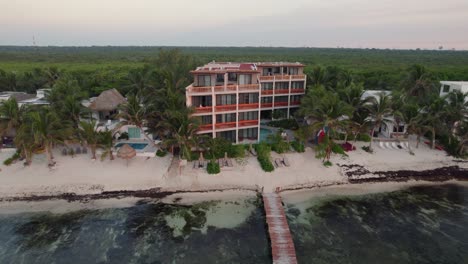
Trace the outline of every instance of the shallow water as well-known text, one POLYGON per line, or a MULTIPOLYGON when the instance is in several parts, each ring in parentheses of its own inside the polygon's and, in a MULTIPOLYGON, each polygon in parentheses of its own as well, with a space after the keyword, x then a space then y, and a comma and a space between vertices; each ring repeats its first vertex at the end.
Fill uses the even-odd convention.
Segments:
POLYGON ((395 192, 364 195, 320 198, 314 198, 302 203, 286 205, 288 218, 295 245, 299 263, 357 263, 361 264, 372 263, 468 263, 468 188, 456 185, 441 185, 439 186, 418 186, 395 192))
POLYGON ((38 213, 24 213, 12 215, 0 215, 0 263, 271 263, 271 257, 269 251, 263 209, 256 198, 231 201, 214 201, 199 203, 191 206, 141 202, 133 207, 92 210, 83 210, 60 214, 44 212, 38 213))

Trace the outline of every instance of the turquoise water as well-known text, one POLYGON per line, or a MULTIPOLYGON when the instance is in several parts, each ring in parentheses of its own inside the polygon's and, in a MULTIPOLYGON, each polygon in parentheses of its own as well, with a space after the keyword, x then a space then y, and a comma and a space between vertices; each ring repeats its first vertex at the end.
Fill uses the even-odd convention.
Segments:
POLYGON ((455 185, 444 185, 440 186, 424 186, 388 193, 322 199, 314 198, 300 205, 287 204, 287 214, 296 250, 299 263, 314 263, 318 264, 333 263, 379 264, 394 263, 402 264, 409 263, 468 263, 468 188, 455 185))
POLYGON ((118 143, 114 146, 117 148, 118 148, 124 145, 125 144, 126 144, 130 145, 133 149, 137 150, 141 150, 145 148, 148 144, 149 143, 118 143))
POLYGON ((0 215, 0 263, 126 263, 271 263, 263 210, 257 198, 232 201, 215 201, 199 203, 191 206, 159 203, 150 203, 143 201, 133 207, 92 210, 83 210, 60 214, 46 212, 38 213, 26 213, 11 215, 0 215))
POLYGON ((260 136, 259 138, 260 142, 266 141, 268 136, 269 135, 273 133, 271 130, 263 128, 260 128, 260 136))

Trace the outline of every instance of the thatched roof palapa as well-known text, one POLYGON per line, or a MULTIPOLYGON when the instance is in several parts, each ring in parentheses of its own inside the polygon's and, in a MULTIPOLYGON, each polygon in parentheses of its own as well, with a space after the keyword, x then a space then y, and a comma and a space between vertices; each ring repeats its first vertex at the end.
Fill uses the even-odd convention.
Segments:
POLYGON ((131 147, 130 145, 126 144, 125 144, 118 150, 117 155, 119 158, 126 159, 127 161, 127 167, 128 165, 128 160, 136 156, 136 150, 131 147))
POLYGON ((93 100, 89 106, 89 108, 95 111, 109 111, 116 110, 120 104, 124 103, 126 102, 124 97, 114 88, 109 90, 103 91, 94 101, 93 100))

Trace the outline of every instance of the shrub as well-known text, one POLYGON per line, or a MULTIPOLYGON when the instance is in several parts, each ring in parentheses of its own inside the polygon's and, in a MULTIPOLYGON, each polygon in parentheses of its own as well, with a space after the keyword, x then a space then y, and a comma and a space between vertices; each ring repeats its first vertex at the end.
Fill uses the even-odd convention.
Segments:
POLYGON ((305 152, 305 147, 303 143, 298 141, 293 141, 292 140, 291 145, 295 151, 300 153, 305 152))
POLYGON ((3 164, 7 166, 11 165, 13 162, 20 158, 20 152, 16 151, 11 157, 6 159, 7 160, 4 160, 3 164))
POLYGON ((276 152, 281 154, 288 151, 290 147, 288 142, 285 141, 281 136, 281 131, 277 132, 279 133, 269 135, 267 138, 271 146, 271 149, 276 152))
POLYGON ((328 161, 324 161, 323 164, 325 167, 328 167, 332 166, 332 162, 328 161))
POLYGON ((161 157, 163 157, 167 155, 167 151, 160 149, 158 149, 156 153, 156 156, 161 157))
POLYGON ((271 150, 269 145, 267 144, 263 142, 255 146, 256 147, 257 155, 257 159, 259 162, 262 168, 265 172, 270 172, 274 170, 274 167, 270 159, 270 154, 271 150))
POLYGON ((220 173, 220 167, 218 163, 217 163, 213 160, 212 160, 208 163, 207 168, 208 175, 209 174, 216 174, 220 173))
POLYGON ((298 129, 299 126, 296 120, 294 119, 283 119, 279 120, 275 120, 268 122, 267 126, 277 127, 285 129, 289 129, 294 130, 298 129))
POLYGON ((362 149, 367 152, 369 153, 373 153, 373 150, 368 146, 363 146, 362 149))

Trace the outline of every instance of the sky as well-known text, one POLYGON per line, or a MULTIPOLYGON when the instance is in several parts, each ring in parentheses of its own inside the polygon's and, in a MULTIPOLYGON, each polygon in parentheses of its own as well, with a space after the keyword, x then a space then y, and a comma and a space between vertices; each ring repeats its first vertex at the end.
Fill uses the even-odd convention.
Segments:
POLYGON ((296 47, 337 47, 356 48, 435 49, 442 45, 444 49, 468 50, 468 0, 281 0, 121 0, 0 0, 0 45, 33 45, 33 36, 37 46, 47 46, 135 45, 150 46, 273 46, 296 47))

